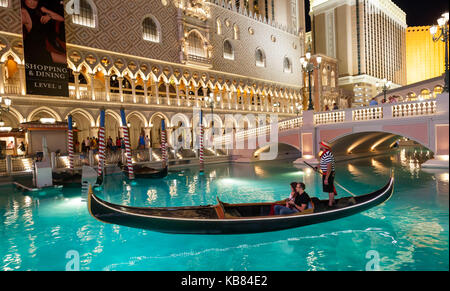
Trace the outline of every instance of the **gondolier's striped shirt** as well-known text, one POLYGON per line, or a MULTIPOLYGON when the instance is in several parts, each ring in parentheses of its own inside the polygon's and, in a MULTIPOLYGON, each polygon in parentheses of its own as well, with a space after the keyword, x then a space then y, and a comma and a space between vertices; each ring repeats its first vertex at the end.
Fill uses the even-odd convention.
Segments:
POLYGON ((335 160, 334 156, 331 151, 328 151, 322 155, 320 161, 320 167, 322 171, 323 172, 327 172, 327 164, 331 163, 332 167, 332 171, 335 171, 335 160))

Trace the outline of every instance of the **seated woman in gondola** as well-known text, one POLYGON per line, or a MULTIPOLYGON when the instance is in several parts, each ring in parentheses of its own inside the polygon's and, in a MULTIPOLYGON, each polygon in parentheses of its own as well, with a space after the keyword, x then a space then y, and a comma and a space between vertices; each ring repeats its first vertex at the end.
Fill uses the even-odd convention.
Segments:
POLYGON ((313 207, 311 199, 305 191, 306 185, 303 183, 292 182, 291 187, 292 191, 290 197, 286 201, 286 206, 279 205, 275 205, 274 210, 274 215, 283 215, 292 214, 300 212, 312 212, 313 207))

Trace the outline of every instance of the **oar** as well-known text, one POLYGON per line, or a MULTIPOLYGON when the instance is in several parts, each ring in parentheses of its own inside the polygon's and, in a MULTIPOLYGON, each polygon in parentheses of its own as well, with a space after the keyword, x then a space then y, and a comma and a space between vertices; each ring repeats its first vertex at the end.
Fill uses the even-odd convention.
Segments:
MULTIPOLYGON (((323 177, 324 173, 321 170, 316 167, 313 166, 305 161, 304 162, 305 164, 310 167, 316 172, 322 175, 323 177)), ((346 192, 355 197, 357 196, 351 192, 337 182, 335 180, 334 182, 335 184, 341 188, 346 192)))

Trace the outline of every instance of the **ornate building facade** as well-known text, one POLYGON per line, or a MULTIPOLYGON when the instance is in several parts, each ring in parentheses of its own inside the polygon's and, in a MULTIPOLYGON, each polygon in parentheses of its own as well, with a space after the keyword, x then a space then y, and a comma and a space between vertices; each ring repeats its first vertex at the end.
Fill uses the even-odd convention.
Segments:
POLYGON ((44 117, 63 122, 71 113, 78 128, 78 140, 97 135, 100 108, 106 108, 106 136, 114 139, 119 135, 121 123, 118 109, 125 107, 131 132, 132 147, 137 147, 138 136, 142 133, 149 135, 153 146, 159 147, 160 122, 164 118, 170 130, 174 130, 179 124, 171 124, 172 117, 178 116, 184 126, 192 127, 192 107, 201 107, 208 113, 213 97, 216 125, 223 125, 225 114, 266 114, 277 113, 280 119, 296 116, 293 104, 302 103, 302 75, 300 58, 304 53, 304 8, 302 0, 240 0, 236 1, 166 0, 79 0, 80 13, 65 13, 65 24, 67 48, 67 61, 70 73, 69 97, 28 95, 26 91, 24 50, 22 32, 20 0, 0 0, 0 96, 11 99, 12 105, 7 112, 2 112, 2 118, 9 127, 16 128, 22 123, 38 120, 44 117))

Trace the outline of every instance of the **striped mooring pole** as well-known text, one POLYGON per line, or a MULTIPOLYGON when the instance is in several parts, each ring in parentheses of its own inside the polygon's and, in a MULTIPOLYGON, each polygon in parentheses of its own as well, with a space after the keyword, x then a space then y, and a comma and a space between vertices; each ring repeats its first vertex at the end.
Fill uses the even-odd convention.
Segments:
POLYGON ((127 166, 130 180, 134 179, 134 173, 132 161, 132 157, 130 145, 129 134, 128 126, 126 120, 124 108, 121 108, 120 110, 122 122, 122 126, 124 138, 125 148, 127 159, 127 166))
POLYGON ((73 135, 73 120, 71 115, 69 115, 68 118, 68 145, 69 163, 69 167, 72 171, 74 168, 74 154, 73 135))
POLYGON ((166 138, 166 134, 165 121, 166 120, 162 119, 161 124, 161 140, 162 162, 162 166, 164 169, 167 165, 166 163, 167 161, 167 157, 166 138))
POLYGON ((100 113, 100 125, 98 135, 99 143, 99 149, 98 168, 98 176, 102 176, 105 164, 105 111, 103 108, 100 113))
POLYGON ((204 170, 204 144, 203 146, 204 141, 204 137, 203 118, 203 113, 201 109, 200 114, 200 139, 199 143, 200 147, 199 152, 199 158, 200 172, 203 172, 204 170))

